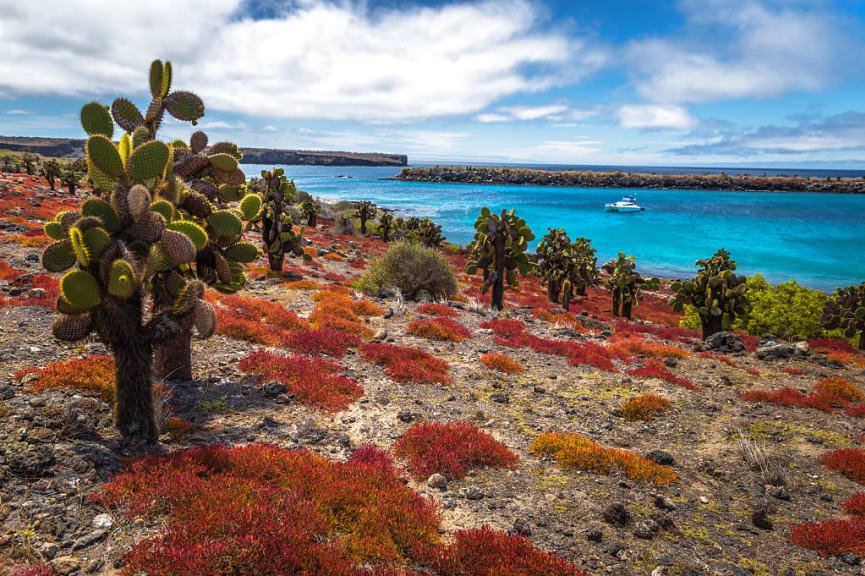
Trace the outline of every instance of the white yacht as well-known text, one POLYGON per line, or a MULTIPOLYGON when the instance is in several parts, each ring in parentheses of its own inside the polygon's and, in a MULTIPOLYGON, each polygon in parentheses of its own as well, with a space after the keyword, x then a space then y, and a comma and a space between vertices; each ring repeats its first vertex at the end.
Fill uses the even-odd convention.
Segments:
POLYGON ((636 195, 625 195, 622 200, 614 203, 609 203, 605 204, 605 210, 612 212, 638 212, 646 209, 636 203, 636 195))

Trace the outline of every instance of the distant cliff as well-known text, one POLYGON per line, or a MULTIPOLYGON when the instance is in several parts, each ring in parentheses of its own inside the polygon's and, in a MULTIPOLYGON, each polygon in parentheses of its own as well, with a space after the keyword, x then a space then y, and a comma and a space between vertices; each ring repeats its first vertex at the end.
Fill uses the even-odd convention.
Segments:
MULTIPOLYGON (((244 156, 240 163, 249 164, 290 164, 344 166, 407 166, 407 156, 396 154, 319 151, 286 150, 255 148, 241 148, 244 156)), ((84 156, 85 140, 81 139, 0 136, 0 149, 19 151, 28 149, 32 152, 51 157, 80 158, 84 156)))
POLYGON ((786 191, 865 194, 865 178, 827 179, 788 177, 784 176, 772 177, 718 175, 662 174, 580 171, 552 171, 506 168, 437 166, 429 168, 404 168, 395 179, 416 182, 540 186, 600 188, 622 188, 757 191, 786 191))

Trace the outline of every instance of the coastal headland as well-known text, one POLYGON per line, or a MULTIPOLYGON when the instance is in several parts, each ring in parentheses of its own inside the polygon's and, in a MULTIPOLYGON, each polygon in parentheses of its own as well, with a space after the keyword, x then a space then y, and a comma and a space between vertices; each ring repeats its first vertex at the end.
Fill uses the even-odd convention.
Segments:
POLYGON ((414 182, 474 184, 479 185, 549 186, 562 187, 664 189, 766 191, 865 194, 865 178, 840 178, 822 179, 793 176, 767 176, 712 174, 669 174, 581 171, 559 171, 498 167, 435 166, 419 168, 405 168, 394 179, 414 182))
MULTIPOLYGON (((343 166, 407 166, 407 156, 400 154, 372 153, 363 153, 340 151, 323 151, 291 150, 260 148, 241 148, 244 157, 239 162, 245 164, 267 164, 343 166)), ((85 139, 0 136, 0 148, 16 152, 30 151, 45 157, 59 157, 73 159, 84 158, 85 139)))

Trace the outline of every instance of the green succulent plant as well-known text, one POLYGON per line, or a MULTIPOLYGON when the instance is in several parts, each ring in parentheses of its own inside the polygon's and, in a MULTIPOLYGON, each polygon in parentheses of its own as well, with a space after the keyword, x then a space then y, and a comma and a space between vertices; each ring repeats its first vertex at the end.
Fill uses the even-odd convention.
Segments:
POLYGON ((725 323, 725 316, 729 324, 738 316, 745 314, 750 309, 746 294, 748 288, 746 276, 734 274, 737 266, 726 250, 723 248, 710 258, 696 261, 695 266, 699 267, 697 276, 691 280, 671 284, 674 296, 670 303, 674 310, 683 311, 686 306, 693 306, 700 315, 703 339, 723 330, 725 323))
POLYGON ((281 273, 284 259, 286 252, 307 259, 312 259, 302 251, 302 234, 293 232, 291 217, 287 210, 291 205, 296 189, 294 183, 287 180, 282 168, 275 168, 271 171, 262 171, 262 178, 263 184, 261 218, 263 232, 262 236, 269 263, 270 270, 281 273))
POLYGON ((538 271, 541 281, 547 285, 549 301, 558 303, 563 281, 566 275, 568 252, 570 245, 570 240, 564 229, 555 229, 549 228, 547 233, 536 246, 536 254, 539 267, 538 271))
POLYGON ((379 218, 379 226, 382 240, 385 242, 389 242, 391 233, 394 228, 394 216, 389 212, 385 211, 379 218))
POLYGON ((310 199, 304 201, 301 205, 301 211, 305 220, 306 220, 307 225, 314 228, 317 223, 317 217, 321 209, 320 203, 314 200, 310 199))
POLYGON ((47 181, 51 190, 55 190, 56 180, 62 175, 62 169, 60 164, 57 160, 51 159, 44 162, 41 169, 41 174, 47 181))
POLYGON ((68 163, 62 167, 61 172, 59 176, 61 184, 67 188, 69 195, 74 195, 81 180, 85 173, 77 162, 71 162, 73 163, 68 163))
POLYGON ((830 300, 825 303, 821 319, 822 326, 827 330, 842 329, 846 338, 852 339, 859 335, 858 348, 865 351, 865 281, 858 286, 853 285, 837 289, 830 300))
POLYGON ((72 342, 95 332, 114 354, 116 367, 116 424, 124 437, 139 442, 154 442, 159 430, 154 414, 152 384, 155 350, 168 350, 163 367, 183 361, 189 366, 189 348, 176 345, 194 329, 201 338, 210 337, 217 324, 213 307, 203 299, 206 282, 229 291, 239 289, 246 280, 239 262, 231 262, 226 254, 243 252, 239 225, 245 217, 243 201, 240 209, 224 206, 229 191, 217 189, 213 199, 207 198, 199 189, 231 184, 222 177, 235 163, 212 159, 217 153, 239 157, 233 145, 216 145, 203 154, 207 139, 200 131, 192 135, 192 146, 185 148, 181 141, 168 144, 154 139, 165 110, 180 120, 195 121, 204 113, 200 98, 189 92, 170 92, 171 65, 157 60, 151 66, 150 82, 153 101, 144 116, 129 101, 119 97, 109 109, 93 101, 82 108, 81 123, 88 134, 86 166, 97 195, 86 199, 78 211, 63 211, 44 227, 46 234, 57 241, 43 251, 43 266, 51 272, 64 272, 57 308, 63 315, 52 327, 55 337, 72 342), (115 144, 111 139, 116 124, 126 131, 115 144), (187 185, 176 173, 177 166, 184 167, 191 183, 187 185), (153 302, 152 314, 145 315, 143 308, 149 296, 153 302), (201 157, 196 171, 186 165, 190 158, 201 157))
POLYGON ((587 287, 597 282, 598 272, 594 249, 588 239, 580 238, 572 243, 563 229, 548 229, 548 233, 538 245, 536 252, 541 280, 547 284, 549 301, 558 303, 561 295, 561 303, 564 310, 569 310, 569 304, 574 295, 585 296, 587 287))
POLYGON ((500 217, 493 213, 487 207, 483 207, 479 216, 474 225, 475 233, 471 254, 466 269, 466 274, 473 275, 482 270, 484 277, 480 292, 484 293, 492 287, 490 307, 495 310, 501 310, 503 306, 504 282, 511 286, 517 286, 517 273, 524 276, 532 272, 535 267, 526 253, 528 242, 534 239, 534 235, 523 219, 516 216, 513 210, 502 210, 500 217))
POLYGON ((35 175, 38 162, 38 157, 29 152, 25 151, 21 159, 21 167, 27 175, 35 175))
POLYGON ((445 239, 442 235, 442 226, 436 224, 427 217, 418 221, 416 227, 408 232, 407 236, 410 241, 418 243, 431 248, 440 248, 445 239))
POLYGON ((632 308, 638 305, 641 298, 643 289, 656 290, 660 287, 660 281, 657 277, 647 279, 636 272, 635 256, 627 256, 621 251, 616 259, 612 259, 602 267, 609 275, 606 285, 611 294, 612 302, 612 307, 611 311, 614 316, 620 316, 631 319, 632 308))
POLYGON ((367 221, 375 217, 377 213, 377 208, 374 203, 367 201, 361 201, 357 204, 354 216, 360 220, 360 229, 361 235, 366 236, 367 234, 367 226, 366 228, 367 221))

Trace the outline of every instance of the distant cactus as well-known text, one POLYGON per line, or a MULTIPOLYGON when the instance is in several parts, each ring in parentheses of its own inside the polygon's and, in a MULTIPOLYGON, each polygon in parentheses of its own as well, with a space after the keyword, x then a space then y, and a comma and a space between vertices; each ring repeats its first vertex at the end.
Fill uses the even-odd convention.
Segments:
POLYGON ((534 266, 530 261, 526 252, 528 242, 534 239, 534 235, 523 219, 516 217, 513 210, 502 210, 500 217, 491 212, 487 207, 483 207, 479 216, 475 223, 475 234, 471 258, 466 268, 466 274, 473 275, 480 269, 484 270, 484 281, 481 288, 483 294, 492 286, 491 308, 500 311, 503 307, 504 281, 513 286, 517 285, 516 272, 523 276, 531 272, 534 266))
POLYGON ((638 305, 643 288, 657 290, 661 281, 657 278, 646 279, 636 272, 635 256, 627 256, 621 251, 616 259, 612 259, 602 267, 610 276, 606 284, 611 293, 612 301, 612 314, 630 319, 633 307, 638 305))
POLYGON ((354 215, 360 220, 360 229, 361 235, 366 236, 367 232, 366 224, 369 219, 374 218, 377 213, 377 208, 374 203, 367 201, 360 201, 357 205, 354 215))
POLYGON ((320 203, 314 200, 310 199, 304 201, 301 205, 301 211, 305 220, 306 220, 308 226, 314 228, 317 223, 317 217, 321 209, 320 203))
POLYGON ((555 229, 549 228, 547 233, 541 240, 536 247, 541 281, 547 285, 548 297, 551 302, 558 303, 563 280, 566 273, 566 267, 567 253, 570 246, 570 240, 564 229, 555 229))
POLYGON ((581 237, 572 243, 563 229, 549 229, 548 233, 539 244, 536 251, 538 257, 541 280, 547 284, 550 301, 558 303, 560 292, 562 308, 569 311, 569 304, 574 295, 585 296, 587 287, 597 281, 598 272, 594 248, 592 248, 589 240, 581 237))
POLYGON ((391 232, 394 228, 394 218, 391 212, 384 212, 381 216, 379 220, 380 227, 381 237, 384 242, 389 242, 391 232))
POLYGON ((8 173, 12 173, 17 172, 18 168, 18 164, 14 159, 9 156, 5 156, 2 158, 3 172, 8 173))
POLYGON ((838 288, 832 298, 825 303, 821 321, 824 328, 828 330, 842 329, 846 338, 852 339, 859 333, 858 348, 865 351, 865 281, 858 286, 853 285, 842 288, 838 288))
POLYGON ((56 180, 62 176, 62 170, 59 162, 53 159, 44 162, 41 170, 41 174, 48 182, 49 186, 52 191, 55 190, 56 180))
POLYGON ((21 167, 27 175, 35 175, 38 162, 38 157, 27 151, 22 154, 21 167))
POLYGON ((725 315, 731 323, 735 317, 744 314, 751 308, 745 296, 748 287, 745 276, 735 274, 736 264, 724 248, 708 259, 698 260, 694 264, 700 268, 696 277, 688 281, 671 283, 671 288, 675 294, 671 304, 675 311, 683 311, 686 306, 693 306, 700 316, 703 339, 723 330, 725 315))
POLYGON ((594 285, 598 282, 599 271, 597 265, 596 250, 591 245, 591 240, 581 237, 573 241, 571 245, 571 251, 575 265, 575 269, 571 279, 577 295, 585 296, 587 287, 594 285))
POLYGON ((424 218, 423 220, 419 220, 416 228, 412 229, 407 235, 409 240, 431 248, 440 248, 445 239, 442 235, 442 229, 441 225, 437 225, 428 218, 424 218))
POLYGON ((200 98, 188 92, 170 92, 171 65, 157 60, 151 66, 150 81, 153 100, 145 116, 129 101, 119 97, 110 109, 94 102, 83 106, 80 119, 89 136, 86 146, 88 171, 97 194, 83 202, 80 211, 63 211, 44 227, 47 235, 57 240, 43 251, 43 265, 51 272, 69 271, 63 276, 57 308, 64 316, 54 323, 53 334, 61 340, 76 341, 95 331, 114 354, 116 369, 116 423, 123 436, 137 442, 154 442, 159 432, 153 409, 152 378, 154 348, 176 343, 194 327, 201 338, 213 334, 216 319, 212 306, 203 300, 205 283, 199 279, 211 276, 217 288, 237 290, 246 282, 241 265, 228 261, 231 253, 251 256, 240 239, 243 211, 222 207, 224 199, 237 195, 237 190, 236 146, 218 143, 202 156, 207 141, 201 132, 193 135, 190 149, 178 141, 170 145, 154 139, 165 109, 179 119, 194 122, 204 114, 200 98), (150 295, 155 305, 149 320, 145 320, 144 303, 150 295), (116 144, 111 141, 115 123, 126 131, 116 144), (196 178, 188 188, 177 177, 178 171, 196 178), (210 199, 201 189, 217 192, 210 199))
POLYGON ((261 210, 262 236, 269 263, 270 270, 281 273, 285 254, 288 252, 300 257, 306 257, 303 251, 301 234, 293 232, 291 216, 287 211, 293 199, 296 189, 294 183, 286 180, 283 169, 275 168, 271 171, 262 171, 262 177, 264 184, 262 195, 263 205, 261 210))
POLYGON ((79 168, 76 161, 72 163, 68 163, 63 167, 59 177, 60 177, 60 183, 67 188, 69 195, 75 195, 79 183, 84 174, 79 168))

